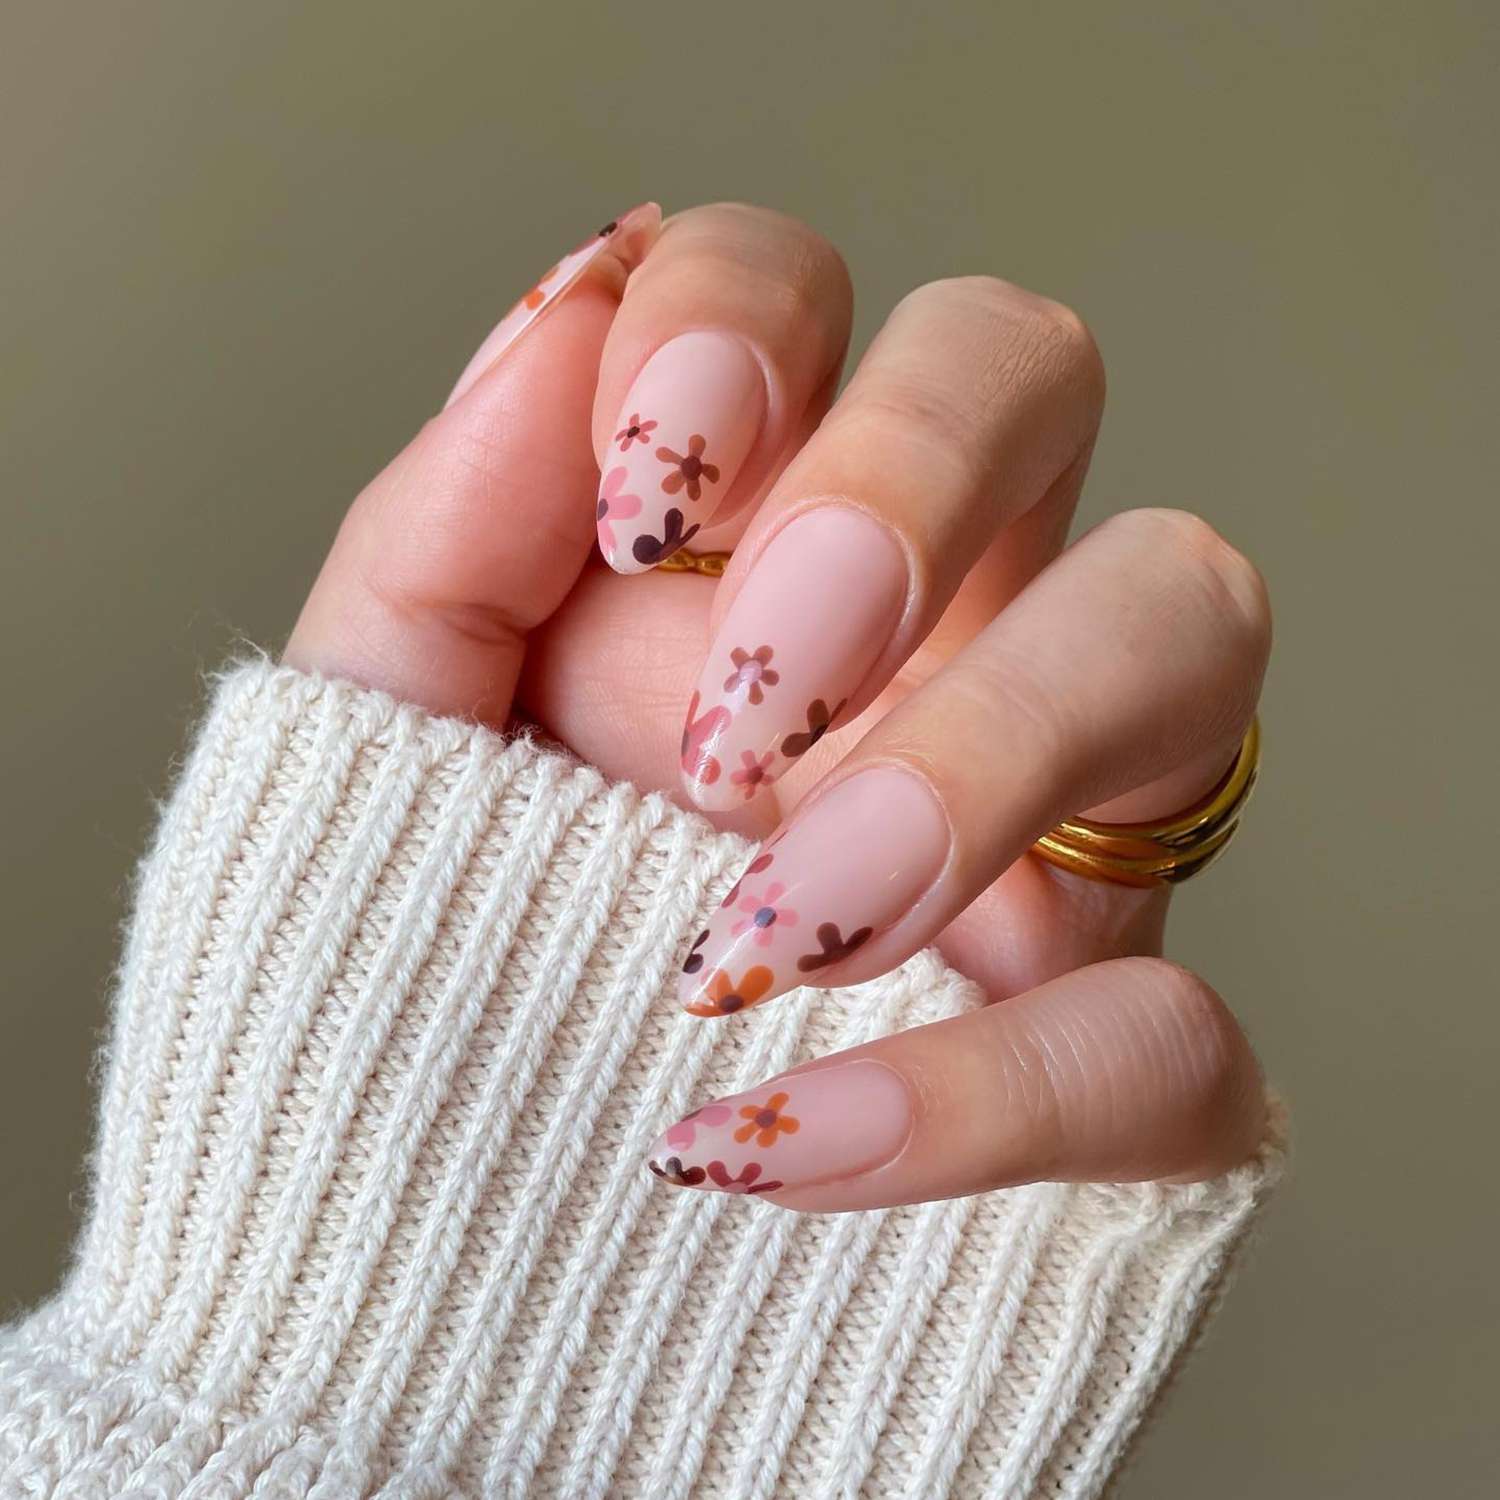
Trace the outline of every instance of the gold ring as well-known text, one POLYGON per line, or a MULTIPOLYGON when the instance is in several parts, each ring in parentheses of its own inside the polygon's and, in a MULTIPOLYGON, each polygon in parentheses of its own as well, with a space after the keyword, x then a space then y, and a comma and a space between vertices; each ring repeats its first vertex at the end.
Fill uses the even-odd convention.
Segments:
POLYGON ((691 572, 714 578, 722 576, 731 556, 730 551, 718 551, 695 553, 680 549, 657 563, 657 570, 664 572, 691 572))
POLYGON ((1255 785, 1259 771, 1260 734, 1258 718, 1253 720, 1235 760, 1218 785, 1202 800, 1172 818, 1154 823, 1110 824, 1081 819, 1066 820, 1036 842, 1033 851, 1048 863, 1089 878, 1140 887, 1180 883, 1202 871, 1228 846, 1255 785))

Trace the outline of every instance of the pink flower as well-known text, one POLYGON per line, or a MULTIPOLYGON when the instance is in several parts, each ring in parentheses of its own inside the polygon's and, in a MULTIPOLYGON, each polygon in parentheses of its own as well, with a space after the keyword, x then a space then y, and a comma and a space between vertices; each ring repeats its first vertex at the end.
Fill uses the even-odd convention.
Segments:
POLYGON ((695 691, 691 699, 681 740, 680 753, 682 767, 689 776, 703 784, 711 784, 718 779, 722 769, 719 761, 707 748, 730 724, 732 716, 729 710, 718 704, 699 718, 700 693, 695 691))
POLYGON ((691 1112, 667 1131, 665 1137, 666 1144, 675 1148, 686 1148, 693 1145, 698 1127, 710 1127, 722 1124, 730 1119, 732 1111, 728 1105, 710 1104, 691 1112))
POLYGON ((774 758, 774 752, 768 752, 759 759, 750 751, 744 751, 741 756, 743 767, 731 774, 731 782, 743 787, 746 801, 750 800, 760 787, 770 785, 774 780, 769 771, 774 758))
POLYGON ((738 902, 738 909, 749 914, 733 924, 731 931, 734 936, 753 931, 753 941, 760 946, 766 946, 772 941, 772 927, 778 925, 789 927, 797 925, 798 917, 796 911, 778 904, 786 891, 785 884, 773 881, 759 897, 747 891, 738 902))
POLYGON ((617 466, 604 477, 596 513, 600 543, 607 557, 612 559, 616 548, 616 536, 609 520, 627 519, 640 514, 643 502, 639 496, 622 492, 626 477, 625 466, 617 466))
POLYGON ((615 440, 619 443, 621 452, 625 452, 636 442, 643 444, 648 443, 650 435, 659 424, 654 420, 642 421, 639 413, 632 413, 625 426, 615 434, 615 440))

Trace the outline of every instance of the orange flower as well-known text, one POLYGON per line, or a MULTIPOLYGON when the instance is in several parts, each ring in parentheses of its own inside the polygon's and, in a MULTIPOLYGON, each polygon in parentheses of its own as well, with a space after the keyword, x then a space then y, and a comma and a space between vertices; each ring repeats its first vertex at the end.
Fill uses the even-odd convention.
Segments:
POLYGON ((799 1120, 781 1113, 790 1098, 787 1092, 776 1092, 763 1105, 742 1107, 738 1113, 747 1123, 737 1128, 734 1134, 736 1142, 746 1143, 754 1136, 759 1147, 765 1149, 774 1145, 780 1133, 795 1133, 799 1128, 799 1120))
POLYGON ((560 265, 555 265, 539 278, 538 284, 525 294, 521 303, 529 310, 536 310, 546 299, 547 294, 544 289, 545 283, 551 279, 560 269, 560 265))
POLYGON ((728 972, 720 969, 713 972, 705 989, 703 998, 684 1007, 689 1013, 700 1016, 717 1016, 730 1014, 754 1004, 766 994, 773 982, 772 970, 762 964, 749 968, 736 985, 728 972))

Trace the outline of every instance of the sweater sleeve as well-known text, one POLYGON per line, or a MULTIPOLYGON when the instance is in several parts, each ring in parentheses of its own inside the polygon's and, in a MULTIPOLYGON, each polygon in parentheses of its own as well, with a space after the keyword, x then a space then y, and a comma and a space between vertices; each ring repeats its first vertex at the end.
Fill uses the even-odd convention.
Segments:
POLYGON ((748 846, 691 815, 532 742, 425 715, 381 695, 256 662, 224 675, 143 866, 115 1000, 88 1217, 66 1282, 53 1300, 0 1334, 0 1496, 311 1497, 886 1497, 1095 1496, 1204 1313, 1279 1168, 1279 1142, 1227 1177, 1194 1186, 1044 1184, 952 1202, 838 1216, 798 1216, 751 1197, 662 1190, 642 1165, 655 1131, 701 1096, 730 1093, 815 1055, 975 1006, 975 988, 928 952, 881 979, 837 993, 805 989, 723 1026, 684 1017, 669 996, 686 945, 731 882, 748 846))

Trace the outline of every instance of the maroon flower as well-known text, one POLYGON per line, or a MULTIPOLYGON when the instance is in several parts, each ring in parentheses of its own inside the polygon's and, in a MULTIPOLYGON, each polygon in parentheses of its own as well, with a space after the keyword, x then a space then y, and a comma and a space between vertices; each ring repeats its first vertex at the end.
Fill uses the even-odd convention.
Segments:
POLYGON ((820 698, 815 700, 806 708, 807 731, 794 733, 786 737, 781 744, 782 753, 789 758, 796 758, 806 753, 826 734, 833 721, 846 705, 847 699, 842 700, 830 710, 824 701, 820 698))
POLYGON ((672 555, 686 544, 700 528, 697 522, 683 531, 684 514, 675 507, 668 510, 663 518, 663 536, 659 539, 647 533, 636 536, 632 545, 632 551, 637 561, 647 565, 653 565, 672 555))
POLYGON ((654 420, 643 421, 638 413, 632 413, 628 419, 625 427, 615 434, 615 439, 620 445, 620 452, 626 452, 635 443, 648 444, 650 435, 659 424, 654 420))
POLYGON ((780 1181, 758 1181, 762 1169, 760 1164, 755 1162, 746 1164, 737 1175, 731 1177, 723 1161, 710 1162, 706 1174, 720 1190, 734 1194, 751 1194, 777 1191, 785 1185, 780 1181))
POLYGON ((847 957, 869 940, 873 933, 873 928, 869 926, 860 927, 852 932, 847 939, 842 937, 838 926, 833 923, 823 923, 816 928, 816 937, 821 949, 820 953, 804 955, 798 958, 797 965, 800 972, 812 972, 838 962, 847 957))
POLYGON ((685 1167, 679 1157, 672 1156, 667 1158, 660 1165, 654 1160, 647 1161, 650 1171, 660 1178, 674 1185, 681 1186, 696 1186, 704 1182, 706 1174, 703 1168, 698 1166, 685 1167))
POLYGON ((682 966, 682 972, 689 974, 697 973, 702 967, 704 962, 704 956, 698 951, 710 936, 710 931, 706 928, 694 941, 682 966))
POLYGON ((675 467, 662 480, 662 490, 669 495, 685 489, 689 500, 696 502, 701 498, 701 482, 718 483, 720 472, 718 466, 702 461, 707 439, 695 433, 689 438, 687 454, 679 454, 664 446, 657 449, 656 458, 675 467))

